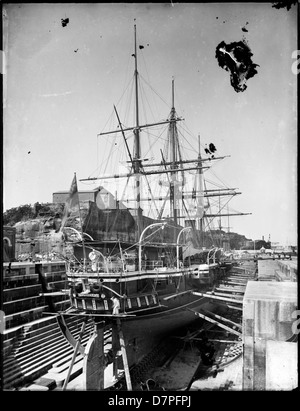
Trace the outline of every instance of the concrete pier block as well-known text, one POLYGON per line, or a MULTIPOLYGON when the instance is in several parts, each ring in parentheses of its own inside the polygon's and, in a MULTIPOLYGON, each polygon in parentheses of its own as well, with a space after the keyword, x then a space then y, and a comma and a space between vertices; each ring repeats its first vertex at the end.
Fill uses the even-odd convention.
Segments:
POLYGON ((253 281, 249 281, 245 293, 243 303, 243 340, 244 344, 243 365, 243 390, 265 390, 276 387, 276 389, 290 389, 294 388, 293 384, 294 378, 293 376, 297 369, 297 352, 295 348, 298 344, 288 342, 293 335, 292 325, 295 320, 293 314, 297 308, 297 282, 281 282, 267 281, 261 282, 253 281), (282 374, 283 381, 280 383, 280 373, 276 371, 276 363, 280 369, 284 369, 286 374, 282 374), (283 344, 281 352, 273 342, 279 342, 283 344), (289 368, 291 372, 291 376, 286 375, 289 371, 285 364, 289 364, 289 368), (290 356, 287 362, 286 356, 290 356), (272 358, 273 354, 276 358, 272 358))
POLYGON ((290 390, 296 388, 298 384, 297 368, 294 360, 297 358, 297 344, 292 342, 273 341, 271 340, 266 342, 266 390, 290 390))

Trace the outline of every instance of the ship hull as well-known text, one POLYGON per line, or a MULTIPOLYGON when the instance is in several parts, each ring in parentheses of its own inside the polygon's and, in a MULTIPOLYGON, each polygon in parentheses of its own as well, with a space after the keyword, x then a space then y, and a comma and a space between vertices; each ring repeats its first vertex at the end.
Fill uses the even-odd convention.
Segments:
MULTIPOLYGON (((106 275, 102 273, 101 278, 90 273, 85 276, 79 273, 67 272, 69 280, 73 285, 71 296, 72 306, 79 312, 93 316, 96 322, 104 322, 108 325, 116 325, 119 318, 125 342, 128 365, 131 367, 137 364, 148 354, 165 338, 185 327, 187 328, 194 322, 199 320, 198 312, 203 308, 214 312, 213 304, 210 299, 195 295, 194 291, 204 291, 204 289, 210 289, 224 277, 226 271, 214 263, 208 270, 208 279, 203 279, 201 275, 195 276, 192 269, 183 271, 165 270, 158 272, 129 273, 126 276, 114 273, 106 275), (152 287, 156 278, 163 288, 156 292, 150 289, 127 295, 119 296, 120 307, 119 315, 114 315, 111 295, 121 292, 122 282, 130 280, 131 287, 136 290, 137 284, 142 281, 152 282, 152 287), (85 291, 75 292, 80 278, 85 281, 85 291), (115 276, 119 281, 115 282, 115 276)), ((117 338, 114 347, 114 356, 118 350, 119 343, 117 338)), ((119 369, 123 366, 120 358, 119 369)))
POLYGON ((189 326, 198 319, 194 311, 198 311, 202 308, 207 308, 212 304, 205 298, 192 299, 191 297, 184 297, 179 306, 178 305, 160 312, 156 312, 145 315, 140 315, 136 317, 128 317, 121 321, 122 330, 124 336, 129 366, 136 364, 156 346, 164 338, 171 335, 181 328, 189 326))

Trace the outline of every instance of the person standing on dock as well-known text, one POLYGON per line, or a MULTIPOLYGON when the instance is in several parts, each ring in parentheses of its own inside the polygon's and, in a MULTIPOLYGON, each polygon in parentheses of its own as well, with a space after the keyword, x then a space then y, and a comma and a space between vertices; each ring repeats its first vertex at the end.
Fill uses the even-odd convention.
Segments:
POLYGON ((112 314, 114 315, 118 315, 119 314, 120 304, 119 300, 114 296, 110 299, 113 301, 113 310, 112 314))

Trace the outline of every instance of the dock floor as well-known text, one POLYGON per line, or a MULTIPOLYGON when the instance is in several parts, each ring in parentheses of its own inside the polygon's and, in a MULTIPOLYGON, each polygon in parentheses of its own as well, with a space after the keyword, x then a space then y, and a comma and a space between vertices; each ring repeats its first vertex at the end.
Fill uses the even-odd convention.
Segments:
POLYGON ((216 374, 213 374, 209 376, 206 375, 202 380, 202 378, 195 380, 191 386, 190 391, 238 391, 242 391, 242 378, 243 364, 242 355, 229 364, 216 374))

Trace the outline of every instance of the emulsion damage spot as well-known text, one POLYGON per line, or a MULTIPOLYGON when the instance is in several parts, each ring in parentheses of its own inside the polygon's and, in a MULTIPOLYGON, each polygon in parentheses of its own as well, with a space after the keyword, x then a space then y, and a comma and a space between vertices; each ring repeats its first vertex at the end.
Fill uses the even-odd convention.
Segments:
POLYGON ((286 1, 277 2, 272 5, 272 7, 278 9, 283 8, 287 8, 288 12, 290 10, 292 5, 296 5, 297 4, 297 0, 284 0, 286 1))
POLYGON ((66 19, 61 19, 61 21, 62 27, 66 27, 69 22, 69 18, 64 18, 66 19))
POLYGON ((225 70, 230 72, 230 81, 232 86, 236 92, 244 91, 247 88, 246 83, 247 80, 257 74, 256 68, 258 65, 253 63, 251 58, 253 55, 249 47, 245 41, 234 42, 227 45, 224 41, 217 46, 216 51, 216 57, 218 61, 219 66, 225 70))

